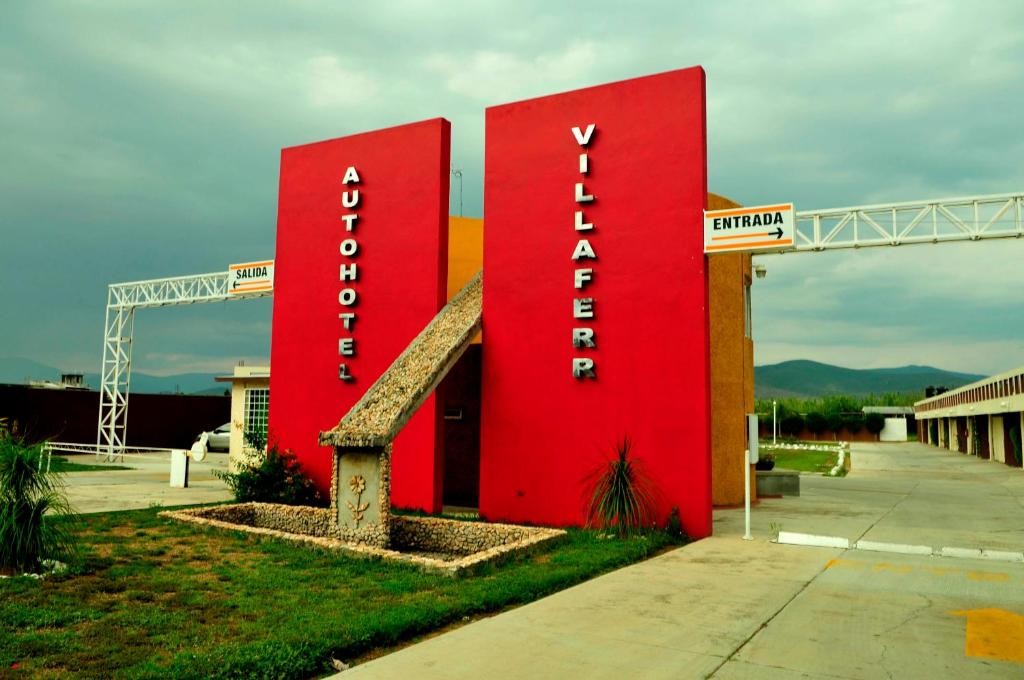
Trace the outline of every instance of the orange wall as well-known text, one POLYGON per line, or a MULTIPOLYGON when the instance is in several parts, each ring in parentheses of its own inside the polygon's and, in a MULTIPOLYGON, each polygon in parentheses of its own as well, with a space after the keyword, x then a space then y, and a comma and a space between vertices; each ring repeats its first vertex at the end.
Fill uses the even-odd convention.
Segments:
MULTIPOLYGON (((711 356, 712 460, 712 500, 715 505, 729 505, 743 503, 743 472, 741 461, 746 445, 746 427, 744 415, 754 411, 753 356, 752 339, 744 337, 744 310, 743 285, 751 280, 751 257, 745 254, 719 254, 708 259, 711 356)), ((452 297, 483 267, 483 219, 451 216, 449 220, 448 297, 452 297)), ((729 199, 708 193, 708 209, 721 209, 740 206, 729 199)), ((752 497, 756 497, 754 473, 751 477, 752 497)), ((473 343, 480 343, 479 334, 473 343)))
MULTIPOLYGON (((483 219, 477 218, 449 216, 448 271, 447 296, 449 300, 474 276, 481 270, 483 259, 483 219)), ((479 332, 471 343, 481 344, 481 335, 479 332)))
POLYGON ((450 300, 482 267, 483 257, 483 220, 479 218, 449 216, 448 266, 448 276, 447 293, 450 300))
MULTIPOLYGON (((751 280, 751 257, 747 253, 715 254, 708 258, 711 365, 712 473, 712 502, 716 505, 735 505, 743 502, 743 457, 747 442, 745 414, 754 411, 753 354, 753 341, 745 336, 744 288, 751 280)), ((708 209, 722 209, 740 206, 729 199, 713 194, 708 194, 708 209)), ((756 475, 751 471, 751 497, 756 498, 756 475)))

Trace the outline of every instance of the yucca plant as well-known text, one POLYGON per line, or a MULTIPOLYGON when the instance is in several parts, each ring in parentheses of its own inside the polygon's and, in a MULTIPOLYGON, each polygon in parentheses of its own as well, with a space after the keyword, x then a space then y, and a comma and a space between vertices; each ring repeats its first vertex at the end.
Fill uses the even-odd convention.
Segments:
POLYGON ((66 560, 75 553, 75 541, 67 522, 54 520, 72 515, 58 473, 47 472, 40 465, 43 449, 41 444, 29 446, 9 435, 0 437, 0 573, 39 572, 45 559, 66 560))
POLYGON ((589 476, 587 487, 592 489, 586 504, 587 526, 614 530, 621 536, 627 535, 641 528, 652 526, 654 517, 652 487, 636 461, 631 456, 631 444, 627 436, 621 442, 616 444, 614 456, 605 462, 589 476))

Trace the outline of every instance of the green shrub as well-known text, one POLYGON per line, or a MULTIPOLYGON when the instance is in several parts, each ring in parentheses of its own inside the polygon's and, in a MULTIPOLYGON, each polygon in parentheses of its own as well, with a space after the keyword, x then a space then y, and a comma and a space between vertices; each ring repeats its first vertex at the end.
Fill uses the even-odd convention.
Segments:
POLYGON ((687 537, 681 523, 680 511, 678 506, 672 506, 665 528, 667 534, 672 537, 678 539, 686 539, 687 537))
POLYGON ((841 412, 837 411, 826 413, 825 418, 827 427, 833 434, 837 435, 844 426, 845 420, 841 412))
POLYGON ((825 416, 817 412, 810 412, 805 419, 805 424, 808 430, 814 434, 816 438, 828 427, 825 416))
POLYGON ((293 453, 289 451, 280 452, 276 445, 269 448, 265 454, 258 452, 250 456, 248 461, 240 466, 237 472, 215 472, 229 487, 237 502, 258 502, 279 503, 291 505, 326 505, 313 483, 303 472, 293 453))
POLYGON ((267 446, 267 433, 266 429, 260 428, 251 428, 243 432, 243 438, 245 446, 257 452, 261 452, 265 450, 267 446))
POLYGON ((864 421, 866 429, 872 434, 877 435, 884 429, 885 422, 885 418, 883 414, 874 412, 866 414, 864 421))
POLYGON ((852 434, 856 434, 864 428, 865 421, 864 420, 864 416, 860 414, 852 414, 844 416, 844 427, 852 434))
POLYGON ((60 518, 73 516, 58 473, 44 471, 42 466, 43 444, 28 446, 6 433, 0 437, 0 573, 40 572, 43 560, 68 560, 76 553, 76 543, 68 523, 60 518))
POLYGON ((799 413, 791 413, 782 418, 779 424, 780 431, 787 435, 794 437, 798 435, 803 429, 805 424, 804 419, 799 413))
POLYGON ((614 456, 599 467, 589 476, 585 487, 591 490, 585 506, 587 526, 608 529, 614 528, 620 536, 628 535, 639 529, 652 526, 654 513, 651 485, 635 461, 630 458, 631 445, 627 437, 616 445, 614 456))

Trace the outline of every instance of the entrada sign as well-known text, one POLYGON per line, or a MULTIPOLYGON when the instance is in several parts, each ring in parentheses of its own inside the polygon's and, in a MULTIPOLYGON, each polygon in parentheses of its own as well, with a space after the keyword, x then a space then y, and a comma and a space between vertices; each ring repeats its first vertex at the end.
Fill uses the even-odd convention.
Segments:
POLYGON ((792 248, 794 240, 794 209, 792 203, 709 211, 704 211, 704 251, 709 254, 718 252, 774 250, 792 248))
POLYGON ((228 294, 244 294, 258 292, 273 291, 274 260, 268 261, 234 264, 230 265, 228 271, 228 294))

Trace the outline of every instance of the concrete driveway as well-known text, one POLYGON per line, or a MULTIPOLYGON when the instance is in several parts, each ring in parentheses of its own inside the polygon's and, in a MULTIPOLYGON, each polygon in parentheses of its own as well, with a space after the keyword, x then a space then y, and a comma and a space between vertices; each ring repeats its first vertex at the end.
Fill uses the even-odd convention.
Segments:
POLYGON ((803 496, 765 501, 754 511, 754 541, 742 541, 742 510, 716 511, 715 536, 640 564, 614 572, 523 607, 476 622, 343 672, 344 678, 730 678, 787 679, 796 678, 1024 678, 1024 563, 783 545, 769 541, 777 530, 915 544, 1024 550, 1024 472, 909 442, 892 445, 853 445, 853 470, 847 478, 802 477, 803 496))
MULTIPOLYGON (((225 484, 214 476, 214 470, 227 470, 227 453, 210 453, 202 463, 190 462, 188 488, 173 488, 169 487, 170 467, 169 454, 151 454, 144 456, 127 456, 115 465, 133 468, 128 470, 108 470, 66 473, 63 477, 69 501, 76 512, 87 513, 144 508, 156 505, 168 506, 209 503, 228 500, 233 497, 225 484)), ((96 464, 95 456, 69 456, 72 461, 89 464, 96 464)))

